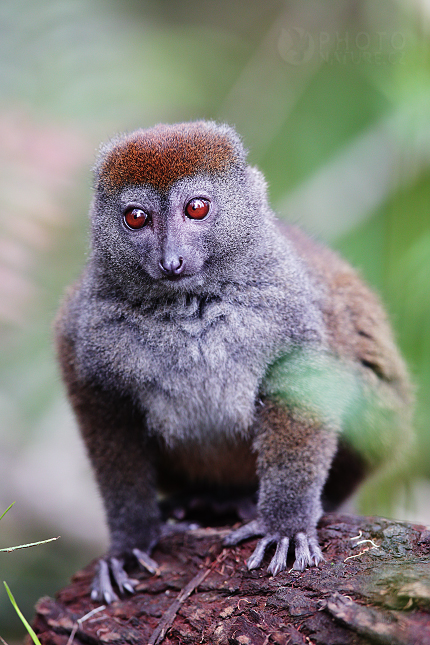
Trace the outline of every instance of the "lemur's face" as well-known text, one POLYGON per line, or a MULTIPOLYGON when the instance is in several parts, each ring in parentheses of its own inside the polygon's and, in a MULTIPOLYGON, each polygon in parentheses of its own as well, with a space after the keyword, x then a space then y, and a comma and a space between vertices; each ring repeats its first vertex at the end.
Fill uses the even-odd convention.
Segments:
POLYGON ((96 196, 92 215, 93 245, 116 272, 125 274, 134 281, 148 278, 169 290, 188 290, 205 284, 209 276, 218 277, 221 268, 233 262, 246 246, 252 226, 246 188, 245 153, 239 140, 229 128, 208 123, 200 122, 170 126, 159 126, 147 131, 138 131, 112 142, 102 153, 96 176, 96 196))

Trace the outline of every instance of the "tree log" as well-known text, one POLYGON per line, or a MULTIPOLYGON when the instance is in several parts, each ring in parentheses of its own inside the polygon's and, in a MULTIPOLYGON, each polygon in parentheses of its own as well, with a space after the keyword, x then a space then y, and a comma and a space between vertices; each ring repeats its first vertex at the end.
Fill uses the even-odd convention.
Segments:
POLYGON ((230 528, 206 528, 171 534, 160 541, 153 555, 160 567, 157 575, 137 570, 132 575, 139 581, 135 593, 105 607, 90 600, 90 584, 94 573, 95 561, 74 576, 70 585, 58 593, 56 600, 46 597, 38 600, 33 626, 43 645, 100 645, 133 644, 169 645, 207 643, 218 645, 366 645, 373 643, 396 645, 430 645, 430 530, 425 527, 376 517, 358 517, 331 513, 324 516, 319 524, 319 536, 325 558, 321 565, 301 572, 287 571, 273 577, 265 571, 272 553, 267 553, 264 568, 248 572, 245 563, 257 541, 252 540, 236 547, 224 548, 221 541, 230 528))

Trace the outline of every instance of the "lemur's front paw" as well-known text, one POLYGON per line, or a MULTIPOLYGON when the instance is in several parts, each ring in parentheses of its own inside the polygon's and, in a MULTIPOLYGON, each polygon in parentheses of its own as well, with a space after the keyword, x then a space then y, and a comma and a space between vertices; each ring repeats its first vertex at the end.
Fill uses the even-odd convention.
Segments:
MULTIPOLYGON (((124 558, 108 556, 99 560, 96 573, 93 580, 91 594, 91 599, 109 604, 119 598, 113 587, 112 580, 116 585, 121 596, 126 592, 133 594, 137 581, 129 577, 124 568, 124 558)), ((157 563, 145 552, 136 548, 131 551, 133 555, 141 567, 147 570, 151 573, 155 574, 158 569, 157 563)))
MULTIPOLYGON (((291 539, 276 533, 264 536, 258 543, 253 553, 247 561, 247 567, 251 570, 260 566, 266 549, 269 545, 274 543, 277 545, 275 553, 268 567, 268 571, 274 576, 287 568, 287 556, 291 539)), ((292 569, 302 571, 308 566, 317 566, 320 562, 324 560, 322 553, 316 538, 310 537, 305 532, 299 532, 294 535, 295 559, 292 569)))
MULTIPOLYGON (((274 576, 287 568, 287 557, 291 539, 279 533, 267 533, 264 529, 262 522, 255 520, 243 526, 229 534, 224 541, 226 545, 234 545, 246 539, 257 536, 263 535, 262 539, 258 542, 254 551, 247 562, 248 569, 251 570, 259 567, 262 561, 267 547, 272 544, 276 544, 276 550, 267 570, 274 576)), ((295 561, 293 565, 293 570, 303 571, 308 566, 316 566, 324 559, 317 540, 314 536, 310 536, 303 532, 297 532, 293 537, 295 548, 295 561)))

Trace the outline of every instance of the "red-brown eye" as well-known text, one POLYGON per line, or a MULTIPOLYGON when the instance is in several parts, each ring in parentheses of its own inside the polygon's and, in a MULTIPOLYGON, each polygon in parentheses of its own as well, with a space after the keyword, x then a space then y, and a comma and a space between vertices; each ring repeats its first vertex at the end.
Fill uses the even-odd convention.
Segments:
POLYGON ((128 228, 130 228, 134 230, 142 228, 150 221, 150 216, 146 212, 139 208, 134 207, 126 210, 123 217, 124 221, 128 228))
POLYGON ((196 220, 200 220, 205 218, 209 211, 209 203, 207 200, 200 198, 192 198, 187 204, 185 208, 185 212, 188 217, 196 220))

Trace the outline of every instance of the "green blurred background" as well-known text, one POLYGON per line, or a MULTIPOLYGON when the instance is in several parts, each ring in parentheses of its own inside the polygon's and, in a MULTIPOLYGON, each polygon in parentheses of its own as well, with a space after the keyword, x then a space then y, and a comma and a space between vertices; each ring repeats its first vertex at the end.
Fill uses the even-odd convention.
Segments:
MULTIPOLYGON (((1 342, 0 387, 0 514, 15 499, 17 503, 0 523, 0 548, 61 534, 59 542, 0 556, 0 580, 6 579, 28 617, 37 598, 64 585, 72 573, 106 548, 106 535, 100 503, 59 378, 53 354, 51 326, 63 289, 78 275, 87 253, 87 213, 91 192, 91 167, 98 144, 116 132, 159 123, 210 117, 235 124, 250 150, 250 160, 264 171, 269 183, 272 203, 281 217, 300 223, 311 232, 340 250, 362 273, 385 301, 417 389, 417 449, 409 469, 414 478, 409 495, 404 491, 395 498, 393 514, 430 523, 430 171, 430 4, 424 0, 248 0, 203 1, 149 0, 1 0, 0 7, 0 299, 1 342)), ((24 632, 4 593, 0 588, 0 634, 6 638, 20 638, 24 632)), ((376 506, 366 511, 384 512, 376 506)))

